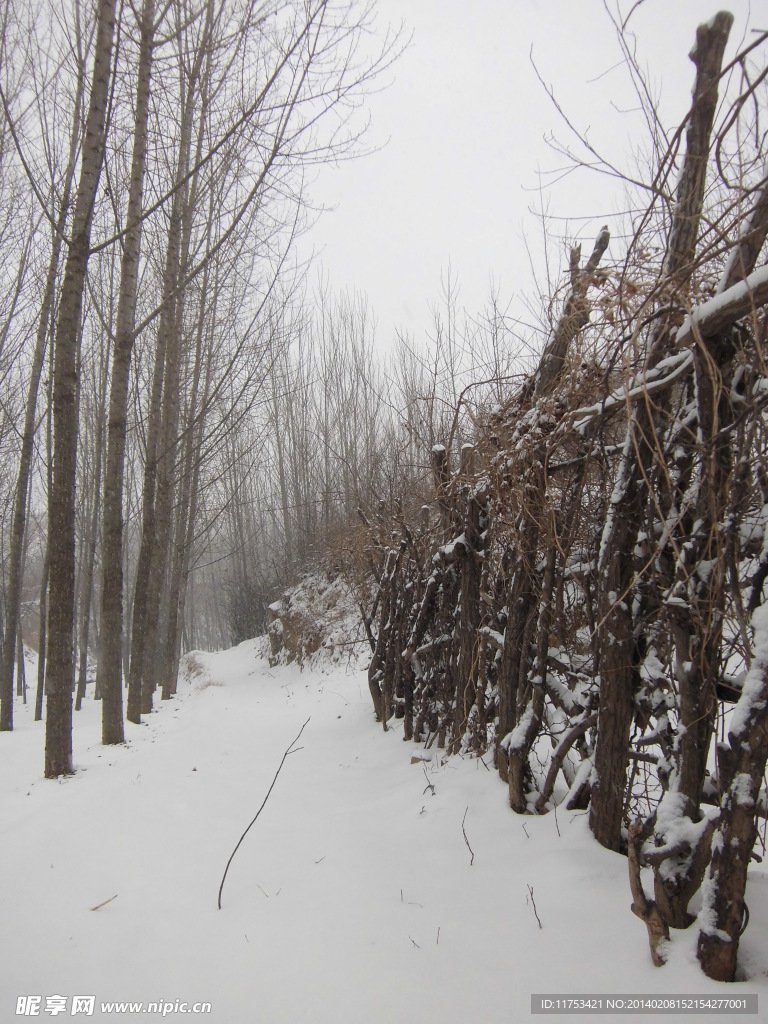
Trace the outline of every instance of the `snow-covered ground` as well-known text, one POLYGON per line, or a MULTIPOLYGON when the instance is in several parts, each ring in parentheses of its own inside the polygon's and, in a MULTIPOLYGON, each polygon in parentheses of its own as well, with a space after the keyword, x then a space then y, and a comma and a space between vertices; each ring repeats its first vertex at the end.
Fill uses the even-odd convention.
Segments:
MULTIPOLYGON (((259 640, 229 651, 189 657, 178 695, 140 726, 128 726, 128 744, 117 749, 100 746, 99 706, 90 699, 75 719, 75 776, 58 782, 43 780, 43 727, 32 722, 32 708, 18 709, 15 732, 0 736, 0 1022, 16 1020, 19 1007, 46 1019, 61 1001, 63 1017, 85 1018, 88 1005, 74 998, 95 996, 92 1019, 155 1019, 181 1013, 181 1004, 211 1003, 210 1013, 193 1015, 212 1024, 388 1024, 405 1021, 514 1023, 531 1017, 531 994, 710 994, 727 998, 758 993, 759 1016, 697 1013, 684 1019, 768 1020, 768 872, 756 865, 747 891, 752 920, 740 947, 746 980, 728 987, 707 981, 695 960, 696 927, 674 936, 666 968, 652 967, 644 925, 631 914, 626 861, 592 841, 583 813, 520 818, 507 809, 503 784, 482 762, 471 759, 410 763, 418 748, 401 742, 399 727, 385 735, 374 720, 363 669, 339 666, 327 673, 290 666, 269 667, 259 640), (288 757, 268 802, 231 863, 219 911, 217 893, 228 857, 265 796, 286 748, 309 717, 297 751, 288 757), (104 1012, 102 1002, 144 1002, 143 1011, 104 1012)), ((578 1020, 672 1020, 671 1014, 579 1015, 578 1020)))

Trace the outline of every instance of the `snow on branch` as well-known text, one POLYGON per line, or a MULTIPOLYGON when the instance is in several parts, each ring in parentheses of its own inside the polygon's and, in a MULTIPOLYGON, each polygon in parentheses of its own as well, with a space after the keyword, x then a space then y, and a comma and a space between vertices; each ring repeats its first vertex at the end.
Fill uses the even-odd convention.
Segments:
POLYGON ((567 422, 577 433, 583 433, 588 424, 598 418, 613 412, 644 396, 664 390, 687 373, 693 365, 693 356, 690 350, 669 357, 633 378, 628 386, 617 390, 601 401, 573 411, 569 416, 567 422))
POLYGON ((680 348, 701 337, 710 337, 727 328, 757 308, 768 303, 768 263, 753 272, 744 280, 738 282, 699 306, 686 318, 677 333, 675 340, 676 346, 680 348))
POLYGON ((710 337, 728 328, 755 309, 768 303, 768 265, 764 265, 742 280, 703 303, 686 317, 675 336, 676 352, 652 367, 633 377, 628 386, 620 388, 599 402, 575 410, 569 414, 566 426, 581 434, 591 422, 651 394, 665 390, 686 374, 693 365, 693 351, 689 346, 703 337, 710 337))

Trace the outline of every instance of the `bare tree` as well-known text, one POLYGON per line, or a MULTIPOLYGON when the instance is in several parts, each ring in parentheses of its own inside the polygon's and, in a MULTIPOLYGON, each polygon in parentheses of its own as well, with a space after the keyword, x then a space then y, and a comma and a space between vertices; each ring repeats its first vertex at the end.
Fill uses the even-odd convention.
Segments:
POLYGON ((79 334, 94 208, 104 158, 105 121, 111 81, 115 12, 115 0, 99 0, 88 111, 82 146, 79 179, 55 335, 54 384, 54 469, 51 496, 50 528, 56 538, 50 554, 46 739, 45 775, 49 778, 72 773, 72 694, 74 682, 73 642, 75 593, 74 588, 75 566, 74 531, 76 462, 78 432, 76 400, 79 334))
MULTIPOLYGON (((98 667, 97 686, 103 698, 103 743, 123 742, 122 687, 123 574, 123 489, 129 376, 134 337, 139 265, 143 220, 143 196, 146 161, 152 63, 157 29, 154 0, 145 0, 137 26, 139 38, 132 157, 128 193, 128 203, 122 248, 120 287, 111 374, 107 439, 107 459, 104 488, 101 619, 101 643, 98 667)), ((138 711, 132 707, 129 712, 138 721, 138 711)))
MULTIPOLYGON (((52 182, 50 199, 60 190, 57 216, 51 228, 50 241, 51 249, 37 326, 26 399, 14 503, 11 543, 8 566, 3 655, 0 665, 0 730, 12 729, 13 715, 13 680, 16 639, 19 623, 23 573, 23 555, 27 522, 26 512, 30 482, 37 413, 38 395, 57 283, 64 233, 69 213, 79 142, 77 127, 82 117, 82 102, 85 80, 83 63, 79 62, 71 116, 69 152, 60 183, 52 182)), ((6 107, 9 101, 4 89, 3 97, 6 107)), ((38 93, 38 101, 43 103, 43 96, 38 93)), ((10 5, 6 10, 6 16, 10 15, 10 5)))

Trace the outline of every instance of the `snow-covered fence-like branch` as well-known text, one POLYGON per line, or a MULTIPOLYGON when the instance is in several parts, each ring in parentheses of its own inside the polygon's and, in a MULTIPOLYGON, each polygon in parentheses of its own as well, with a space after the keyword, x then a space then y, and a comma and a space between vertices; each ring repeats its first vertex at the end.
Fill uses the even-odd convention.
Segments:
POLYGON ((564 799, 571 808, 589 809, 592 832, 605 847, 628 855, 634 911, 647 923, 653 959, 660 964, 670 929, 687 927, 713 849, 699 956, 707 972, 726 977, 715 942, 743 927, 743 876, 728 866, 725 847, 748 859, 760 813, 761 737, 768 728, 752 705, 742 751, 719 748, 718 776, 709 776, 710 753, 725 706, 758 685, 759 651, 753 652, 748 617, 761 606, 768 570, 768 424, 766 420, 765 311, 768 301, 768 265, 756 267, 768 237, 768 182, 764 152, 744 161, 739 185, 710 186, 711 146, 723 153, 724 137, 716 122, 723 56, 732 19, 720 13, 697 32, 693 104, 649 190, 650 204, 622 268, 599 268, 609 240, 603 228, 584 267, 579 246, 571 248, 569 289, 536 369, 491 414, 476 410, 474 445, 455 450, 452 436, 430 450, 432 497, 405 522, 397 502, 378 538, 378 647, 371 665, 384 706, 385 686, 394 696, 389 712, 405 715, 404 737, 464 754, 492 750, 512 808, 521 813, 544 813, 564 799), (725 876, 734 910, 724 925, 719 917, 725 876), (641 866, 653 870, 654 900, 647 898, 640 883, 641 866), (665 184, 673 166, 682 166, 673 203, 665 184), (686 152, 680 165, 676 146, 685 133, 686 152))

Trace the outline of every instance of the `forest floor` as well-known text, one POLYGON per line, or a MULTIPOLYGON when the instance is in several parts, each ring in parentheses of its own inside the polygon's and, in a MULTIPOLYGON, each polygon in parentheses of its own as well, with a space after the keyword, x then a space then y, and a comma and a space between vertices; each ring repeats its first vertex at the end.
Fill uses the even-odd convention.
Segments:
MULTIPOLYGON (((177 695, 139 726, 128 725, 126 746, 102 748, 98 704, 89 698, 75 718, 75 776, 55 782, 43 780, 43 726, 32 721, 32 705, 18 709, 15 732, 0 737, 0 1022, 15 1020, 18 1008, 45 1018, 63 1004, 62 1017, 87 1016, 88 998, 94 996, 93 1020, 173 1018, 197 1002, 211 1003, 211 1012, 193 1016, 211 1024, 372 1024, 428 1020, 514 1024, 531 1016, 531 994, 759 996, 759 1016, 696 1013, 686 1019, 728 1021, 768 1018, 768 870, 754 866, 747 895, 752 917, 739 949, 744 980, 728 987, 706 980, 695 959, 696 928, 674 935, 666 968, 651 965, 645 926, 632 914, 626 861, 592 841, 585 815, 566 812, 525 819, 510 812, 499 777, 480 760, 453 758, 410 763, 420 748, 403 742, 400 722, 387 735, 374 723, 364 670, 350 665, 323 672, 293 666, 269 668, 261 641, 250 641, 228 652, 188 655, 177 695), (232 861, 219 910, 217 892, 229 855, 266 796, 283 754, 308 718, 298 749, 286 759, 267 804, 232 861), (101 1005, 122 1002, 144 1006, 109 1010, 101 1005)), ((681 1019, 676 1014, 578 1015, 584 1021, 681 1019)))

